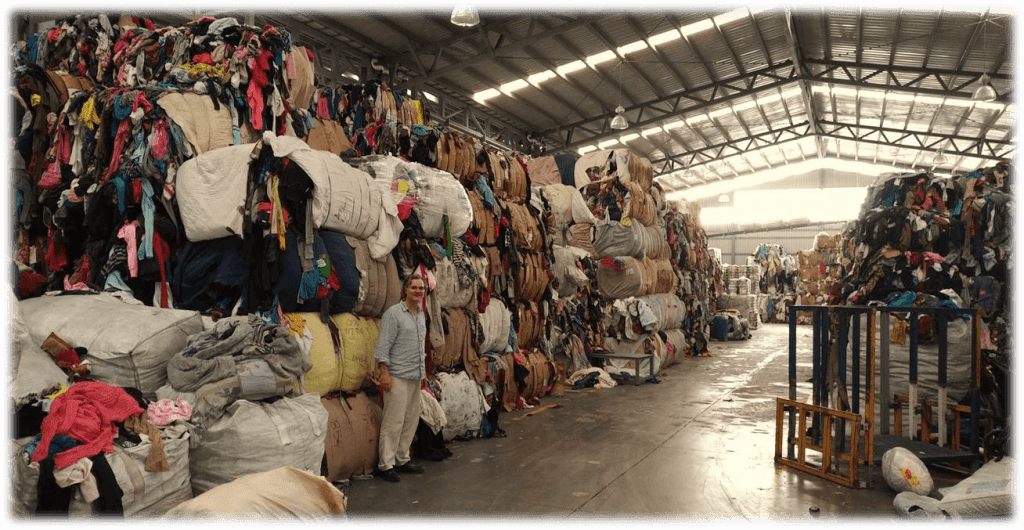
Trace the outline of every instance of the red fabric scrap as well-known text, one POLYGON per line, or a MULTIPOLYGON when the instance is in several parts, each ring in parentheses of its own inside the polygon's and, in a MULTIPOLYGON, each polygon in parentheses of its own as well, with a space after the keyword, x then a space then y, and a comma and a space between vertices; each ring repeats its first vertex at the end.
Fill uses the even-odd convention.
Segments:
POLYGON ((73 384, 68 390, 53 400, 50 411, 41 423, 41 439, 32 457, 32 462, 39 462, 47 457, 50 444, 55 435, 67 435, 80 442, 78 446, 54 455, 55 470, 65 468, 82 459, 104 452, 113 452, 113 440, 118 434, 117 424, 144 411, 124 389, 99 382, 86 381, 73 384))

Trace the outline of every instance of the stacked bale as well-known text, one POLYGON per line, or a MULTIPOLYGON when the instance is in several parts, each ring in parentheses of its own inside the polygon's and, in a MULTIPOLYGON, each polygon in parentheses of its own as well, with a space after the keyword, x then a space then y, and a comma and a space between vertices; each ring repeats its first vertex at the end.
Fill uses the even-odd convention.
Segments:
POLYGON ((788 322, 788 307, 798 303, 798 295, 797 290, 800 284, 799 262, 794 256, 789 254, 779 245, 775 243, 762 243, 747 259, 750 265, 758 265, 761 272, 758 293, 758 307, 759 313, 764 322, 788 322))

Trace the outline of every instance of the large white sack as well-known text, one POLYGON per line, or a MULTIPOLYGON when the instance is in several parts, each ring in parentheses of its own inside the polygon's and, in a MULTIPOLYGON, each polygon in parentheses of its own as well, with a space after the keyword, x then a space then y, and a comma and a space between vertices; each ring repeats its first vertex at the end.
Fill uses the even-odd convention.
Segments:
POLYGON ((75 347, 84 347, 89 352, 81 358, 88 362, 92 379, 115 386, 136 388, 148 397, 154 396, 157 389, 167 382, 166 366, 170 359, 184 348, 188 337, 203 330, 202 318, 197 311, 166 309, 122 301, 108 293, 36 297, 19 302, 23 319, 34 342, 41 345, 51 332, 75 347))
MULTIPOLYGON (((105 455, 122 493, 121 499, 125 516, 154 516, 161 515, 180 503, 187 501, 193 497, 189 469, 189 454, 190 434, 187 426, 180 422, 160 429, 164 451, 170 470, 162 472, 149 472, 145 470, 145 464, 152 445, 148 438, 143 435, 143 442, 134 447, 122 448, 115 444, 113 452, 105 455)), ((21 515, 30 515, 35 512, 38 496, 36 487, 39 474, 38 467, 30 467, 23 449, 34 437, 15 440, 14 447, 14 513, 21 515)), ((93 503, 87 503, 74 496, 69 507, 69 514, 93 514, 93 503)))
POLYGON ((256 144, 242 144, 209 151, 186 161, 179 167, 175 179, 175 196, 187 238, 192 242, 215 239, 232 235, 243 237, 243 213, 245 208, 249 161, 256 144))
POLYGON ((59 367, 51 356, 40 347, 41 341, 37 343, 32 337, 21 316, 20 302, 12 301, 10 305, 13 309, 12 315, 13 357, 10 387, 10 395, 14 400, 16 406, 30 400, 29 396, 40 394, 44 391, 58 385, 70 386, 67 374, 59 367))
POLYGON ((553 265, 556 288, 559 295, 564 297, 574 294, 578 289, 589 285, 590 281, 586 274, 577 264, 579 260, 590 257, 590 253, 581 248, 569 246, 552 245, 554 261, 553 265))
POLYGON ((333 153, 313 149, 301 139, 289 136, 275 136, 271 131, 264 131, 262 142, 271 146, 275 157, 286 157, 297 163, 314 183, 312 214, 314 227, 328 229, 361 239, 368 240, 375 235, 380 224, 379 216, 392 214, 397 217, 397 209, 386 209, 380 189, 375 185, 370 175, 348 164, 333 153))
POLYGON ((269 517, 274 519, 291 518, 302 520, 320 520, 346 513, 347 501, 345 495, 324 478, 304 470, 283 466, 267 471, 245 476, 212 489, 197 497, 176 507, 165 515, 164 519, 240 517, 248 518, 259 517, 269 517))
POLYGON ((532 189, 531 202, 541 211, 545 210, 543 203, 540 199, 542 195, 546 200, 554 218, 554 224, 556 228, 564 228, 577 223, 597 223, 598 221, 587 207, 582 195, 577 188, 562 184, 552 184, 532 189))
POLYGON ((371 175, 384 195, 391 198, 391 204, 413 203, 412 212, 417 216, 426 238, 438 238, 444 236, 444 216, 448 216, 452 239, 462 237, 473 223, 473 208, 465 188, 453 174, 414 162, 407 162, 398 157, 388 156, 371 156, 357 161, 357 167, 371 175))
POLYGON ((270 470, 280 466, 289 466, 319 474, 325 449, 328 414, 321 402, 319 394, 309 393, 293 398, 284 398, 271 402, 254 402, 239 400, 228 406, 223 416, 204 431, 198 447, 194 448, 190 460, 193 493, 197 496, 216 487, 246 475, 270 470))
POLYGON ((970 476, 954 486, 940 489, 942 510, 965 517, 975 517, 1008 515, 1012 513, 1015 488, 1014 482, 1015 470, 1015 461, 1013 457, 1005 456, 998 460, 991 460, 983 465, 970 476))
POLYGON ((504 353, 508 346, 511 327, 511 313, 499 298, 490 298, 486 310, 479 315, 478 321, 483 333, 483 340, 479 346, 478 353, 483 354, 489 351, 493 352, 504 353))
POLYGON ((458 436, 472 435, 480 430, 486 406, 485 399, 480 386, 470 378, 464 370, 456 373, 439 372, 435 377, 439 388, 438 401, 443 409, 447 422, 443 430, 443 436, 446 442, 458 436))

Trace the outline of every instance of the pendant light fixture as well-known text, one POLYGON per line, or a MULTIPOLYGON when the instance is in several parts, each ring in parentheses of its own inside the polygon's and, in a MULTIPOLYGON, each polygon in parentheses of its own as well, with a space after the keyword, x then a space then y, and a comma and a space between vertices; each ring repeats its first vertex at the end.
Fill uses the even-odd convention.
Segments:
POLYGON ((454 7, 450 19, 451 23, 459 26, 468 27, 475 26, 480 23, 479 15, 477 10, 474 6, 466 4, 459 4, 454 7))
POLYGON ((620 61, 617 67, 619 82, 619 104, 616 109, 616 114, 610 124, 611 129, 622 130, 627 129, 629 125, 627 120, 624 115, 624 108, 621 104, 622 95, 621 84, 621 68, 622 62, 620 61))
MULTIPOLYGON (((978 81, 979 85, 974 91, 972 95, 972 100, 977 101, 989 102, 993 101, 997 98, 997 94, 994 88, 991 84, 991 80, 988 74, 984 72, 978 81)), ((982 32, 983 42, 982 51, 987 51, 987 27, 989 20, 989 16, 987 12, 981 22, 982 26, 982 32)))

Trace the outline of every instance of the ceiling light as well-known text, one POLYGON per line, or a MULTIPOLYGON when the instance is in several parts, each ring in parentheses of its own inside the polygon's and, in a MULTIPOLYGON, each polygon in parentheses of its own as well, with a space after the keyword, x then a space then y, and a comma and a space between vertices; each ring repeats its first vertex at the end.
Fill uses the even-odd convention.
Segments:
POLYGON ((624 108, 621 103, 622 98, 621 79, 621 69, 622 63, 621 60, 617 66, 619 81, 619 104, 617 108, 615 117, 611 121, 610 126, 612 129, 621 130, 628 128, 629 124, 624 115, 624 108))
POLYGON ((481 23, 477 9, 473 5, 460 4, 461 5, 456 5, 452 12, 450 20, 452 24, 465 27, 471 27, 481 23))
POLYGON ((726 203, 730 202, 730 198, 728 194, 721 194, 718 199, 719 204, 720 203, 726 203))
POLYGON ((976 101, 993 101, 997 98, 997 94, 995 90, 992 86, 988 74, 983 74, 979 80, 979 87, 973 92, 972 99, 976 101))
POLYGON ((646 137, 656 134, 664 132, 663 128, 659 126, 654 127, 642 130, 640 134, 646 137))
POLYGON ((632 134, 625 135, 620 138, 621 143, 626 143, 636 139, 640 136, 638 133, 630 133, 632 134))
POLYGON ((940 149, 936 154, 932 161, 933 165, 939 166, 944 165, 948 162, 947 158, 944 155, 940 149))
POLYGON ((625 109, 621 105, 616 108, 616 115, 612 120, 610 126, 613 129, 622 130, 628 128, 628 122, 623 113, 625 109))
POLYGON ((603 150, 615 145, 619 143, 618 139, 612 139, 603 141, 598 143, 598 148, 603 150))
POLYGON ((586 145, 588 146, 579 147, 578 152, 581 156, 589 152, 594 151, 598 148, 597 147, 592 145, 586 145))

